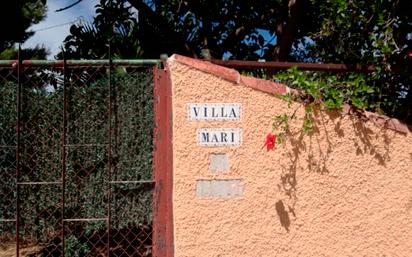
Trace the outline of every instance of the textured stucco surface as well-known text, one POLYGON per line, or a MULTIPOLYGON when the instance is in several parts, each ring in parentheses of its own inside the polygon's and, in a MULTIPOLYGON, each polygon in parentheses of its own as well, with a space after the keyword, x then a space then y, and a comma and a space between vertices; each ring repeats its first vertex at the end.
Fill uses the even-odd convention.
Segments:
POLYGON ((291 114, 297 105, 291 106, 269 94, 238 84, 179 63, 171 58, 168 63, 171 72, 173 108, 173 201, 175 257, 296 256, 412 256, 412 133, 404 134, 379 127, 370 122, 362 121, 353 116, 316 112, 316 129, 312 135, 301 135, 300 131, 303 114, 302 107, 297 113, 298 119, 291 123, 294 135, 288 138, 286 143, 269 152, 262 148, 266 134, 271 131, 271 120, 276 115, 286 113, 291 114), (238 121, 188 121, 187 103, 208 103, 242 103, 242 119, 238 121), (223 199, 214 198, 200 199, 196 197, 196 181, 207 179, 241 179, 244 191, 242 197, 223 199), (229 147, 202 147, 197 145, 195 131, 199 128, 241 128, 243 132, 243 142, 241 146, 229 147), (229 158, 229 171, 216 173, 209 170, 209 153, 226 153, 229 158))

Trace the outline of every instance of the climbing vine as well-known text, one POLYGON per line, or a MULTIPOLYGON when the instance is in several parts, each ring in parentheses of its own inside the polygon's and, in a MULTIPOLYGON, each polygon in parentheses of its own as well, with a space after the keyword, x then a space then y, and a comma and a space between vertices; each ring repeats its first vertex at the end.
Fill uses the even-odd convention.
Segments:
POLYGON ((361 73, 337 74, 332 74, 323 72, 301 71, 295 67, 290 69, 286 72, 280 73, 275 76, 276 81, 288 84, 292 88, 302 90, 303 93, 297 95, 293 94, 278 95, 278 97, 288 102, 288 107, 291 108, 293 101, 300 103, 292 113, 291 116, 285 113, 277 115, 273 118, 272 128, 274 133, 276 133, 276 143, 281 144, 285 142, 287 136, 290 132, 290 122, 296 119, 296 113, 300 108, 304 108, 305 112, 302 127, 302 133, 307 134, 312 132, 314 128, 314 115, 313 117, 314 108, 330 110, 340 110, 345 102, 359 109, 371 109, 379 112, 380 103, 371 101, 370 94, 375 93, 376 88, 369 85, 369 81, 365 74, 361 73))

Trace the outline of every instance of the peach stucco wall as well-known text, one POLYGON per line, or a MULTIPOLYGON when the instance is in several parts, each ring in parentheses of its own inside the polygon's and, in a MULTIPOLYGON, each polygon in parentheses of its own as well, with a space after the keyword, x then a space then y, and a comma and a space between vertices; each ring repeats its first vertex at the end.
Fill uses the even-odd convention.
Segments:
POLYGON ((293 112, 295 104, 289 108, 287 103, 269 94, 194 68, 183 64, 172 57, 167 61, 171 72, 173 109, 173 205, 175 257, 296 256, 412 256, 412 133, 398 133, 350 115, 342 115, 316 111, 316 129, 312 135, 300 134, 302 107, 297 114, 298 119, 291 123, 294 135, 272 152, 262 148, 266 134, 271 131, 271 122, 274 115, 293 112), (242 119, 238 121, 189 121, 187 115, 187 103, 242 103, 242 119), (244 190, 243 196, 226 199, 216 198, 199 199, 196 195, 196 181, 202 179, 241 179, 244 190), (196 128, 241 128, 243 132, 243 142, 241 146, 231 147, 202 147, 197 145, 196 128), (228 153, 230 169, 227 173, 214 173, 209 171, 209 153, 228 153))

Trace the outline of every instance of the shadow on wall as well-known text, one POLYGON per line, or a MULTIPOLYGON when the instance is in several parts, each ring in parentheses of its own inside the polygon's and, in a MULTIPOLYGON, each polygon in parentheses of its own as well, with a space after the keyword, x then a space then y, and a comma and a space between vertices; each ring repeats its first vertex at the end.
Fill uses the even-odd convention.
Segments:
MULTIPOLYGON (((313 171, 322 174, 329 174, 331 165, 328 165, 329 158, 335 147, 343 142, 340 140, 336 140, 336 136, 340 138, 345 138, 345 132, 342 126, 342 122, 350 122, 353 129, 353 133, 356 137, 350 137, 353 142, 354 150, 358 156, 361 155, 366 157, 364 158, 372 157, 377 160, 378 164, 386 167, 386 162, 390 160, 390 147, 392 139, 388 134, 388 130, 383 127, 377 132, 374 131, 367 126, 367 120, 363 117, 361 113, 351 113, 347 119, 339 113, 335 111, 326 111, 316 110, 314 113, 315 122, 314 129, 310 134, 306 135, 299 131, 299 137, 292 136, 290 141, 292 149, 289 152, 291 164, 288 170, 289 176, 296 177, 296 165, 294 162, 299 159, 299 155, 303 155, 307 154, 308 162, 308 167, 301 167, 305 170, 313 171), (304 141, 305 136, 309 137, 308 147, 304 141), (330 128, 331 122, 333 125, 333 132, 330 128)), ((399 133, 393 132, 394 133, 400 135, 399 133)))
POLYGON ((285 207, 282 200, 279 200, 275 205, 277 214, 278 214, 281 225, 285 228, 287 232, 289 232, 290 220, 288 211, 286 211, 285 207))
POLYGON ((380 133, 375 134, 371 129, 365 127, 364 123, 360 120, 355 118, 351 118, 352 124, 356 135, 360 142, 354 141, 354 145, 356 149, 356 155, 364 155, 368 154, 373 156, 377 160, 380 165, 386 167, 386 162, 390 160, 390 154, 389 156, 391 142, 391 138, 387 134, 387 130, 383 128, 381 129, 380 133), (373 144, 374 137, 382 137, 384 145, 384 150, 382 151, 373 144))
MULTIPOLYGON (((276 203, 276 210, 281 224, 288 232, 291 224, 290 213, 296 219, 295 209, 295 205, 297 198, 297 186, 298 182, 297 173, 298 169, 304 172, 315 172, 321 174, 328 174, 333 166, 329 162, 330 156, 334 151, 336 147, 342 145, 342 138, 346 143, 345 136, 349 140, 353 141, 353 151, 357 156, 361 155, 365 158, 375 158, 378 164, 386 167, 386 162, 390 160, 390 148, 393 135, 389 136, 387 128, 382 128, 378 132, 374 131, 367 126, 367 121, 353 113, 348 117, 343 116, 337 112, 332 112, 317 110, 313 113, 315 122, 313 131, 308 134, 304 134, 302 130, 293 132, 288 135, 289 144, 285 144, 286 152, 289 164, 283 166, 278 186, 279 190, 285 197, 276 203), (350 125, 342 128, 344 121, 350 125), (348 136, 350 134, 355 136, 348 136)), ((395 135, 401 135, 395 132, 395 135)))

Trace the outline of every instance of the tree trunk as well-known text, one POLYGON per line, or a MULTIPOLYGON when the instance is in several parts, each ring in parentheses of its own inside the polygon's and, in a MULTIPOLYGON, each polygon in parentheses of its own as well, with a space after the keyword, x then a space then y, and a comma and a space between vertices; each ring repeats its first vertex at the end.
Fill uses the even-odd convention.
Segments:
POLYGON ((277 37, 277 43, 272 54, 272 61, 287 61, 294 41, 299 28, 301 22, 301 18, 303 14, 303 0, 288 0, 288 18, 285 24, 281 22, 277 25, 276 31, 277 37))

